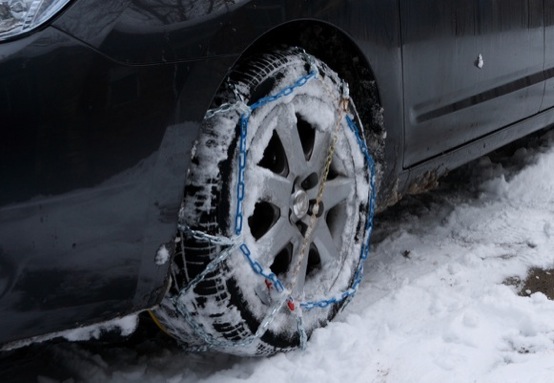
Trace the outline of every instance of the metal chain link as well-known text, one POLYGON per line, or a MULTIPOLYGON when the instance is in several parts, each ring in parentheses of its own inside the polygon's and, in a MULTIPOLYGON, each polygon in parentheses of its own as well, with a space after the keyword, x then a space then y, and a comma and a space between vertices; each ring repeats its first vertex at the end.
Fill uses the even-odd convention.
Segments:
POLYGON ((216 115, 223 114, 227 113, 231 111, 236 111, 249 112, 250 110, 248 106, 241 100, 230 103, 225 103, 218 107, 207 111, 204 118, 209 119, 215 117, 216 115))
POLYGON ((195 320, 189 310, 180 302, 176 302, 175 306, 178 311, 183 317, 190 328, 201 338, 205 345, 193 347, 188 347, 186 351, 195 352, 204 352, 215 348, 222 349, 242 348, 251 344, 256 340, 262 337, 267 330, 269 326, 273 321, 286 300, 284 298, 283 300, 276 302, 268 312, 266 316, 254 334, 245 338, 240 341, 236 341, 223 338, 217 338, 206 331, 202 325, 195 320))
POLYGON ((247 259, 253 271, 257 274, 263 277, 272 284, 273 287, 280 293, 285 292, 285 288, 283 284, 273 272, 264 270, 263 266, 252 258, 252 254, 250 250, 246 244, 242 244, 239 248, 243 254, 247 259))
MULTIPOLYGON (((297 306, 293 305, 294 299, 290 294, 292 290, 286 288, 274 273, 264 269, 262 265, 253 258, 250 250, 245 243, 239 244, 243 226, 243 205, 246 187, 244 176, 246 168, 248 121, 253 111, 267 104, 289 95, 318 75, 319 71, 312 56, 304 53, 306 60, 310 65, 310 73, 302 77, 292 85, 283 89, 274 95, 265 97, 249 106, 240 100, 233 103, 226 103, 215 109, 209 110, 206 114, 206 118, 211 118, 219 114, 227 113, 234 110, 241 112, 240 123, 240 136, 238 166, 237 201, 235 220, 235 238, 216 236, 192 229, 179 223, 178 230, 198 240, 225 247, 221 254, 209 263, 202 273, 198 274, 180 293, 173 303, 190 327, 204 341, 205 346, 196 347, 197 352, 217 348, 235 348, 247 346, 264 334, 285 302, 288 302, 289 310, 295 313, 301 349, 306 348, 307 336, 303 323, 302 309, 324 308, 352 297, 356 292, 363 276, 363 262, 369 255, 369 241, 373 225, 374 207, 376 195, 375 186, 375 164, 361 133, 352 119, 346 114, 347 124, 355 135, 363 155, 370 174, 370 191, 368 213, 366 224, 366 237, 363 242, 358 266, 351 285, 345 292, 326 299, 302 302, 297 306), (282 296, 272 307, 254 334, 238 342, 224 339, 217 339, 206 331, 193 317, 184 304, 179 299, 212 272, 238 248, 242 252, 253 271, 268 281, 282 296)), ((315 207, 320 206, 337 141, 342 118, 348 111, 348 86, 343 82, 343 91, 339 105, 339 115, 323 169, 315 207)), ((312 228, 307 230, 301 254, 304 254, 317 218, 317 212, 312 212, 310 224, 312 228)), ((303 255, 295 268, 299 269, 303 255)))
POLYGON ((182 233, 186 233, 195 239, 201 241, 210 242, 211 244, 225 246, 232 246, 236 244, 236 239, 231 239, 226 237, 220 236, 216 236, 208 234, 202 231, 194 230, 187 225, 179 223, 177 226, 178 230, 182 233))

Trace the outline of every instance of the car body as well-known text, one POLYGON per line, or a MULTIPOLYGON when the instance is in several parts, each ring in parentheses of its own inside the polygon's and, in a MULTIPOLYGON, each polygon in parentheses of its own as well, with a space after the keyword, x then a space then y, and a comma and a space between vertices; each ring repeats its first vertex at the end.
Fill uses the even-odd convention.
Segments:
POLYGON ((167 289, 170 262, 156 262, 156 253, 174 238, 191 151, 202 120, 222 82, 235 64, 250 54, 281 46, 300 46, 329 65, 348 82, 359 110, 377 104, 382 107, 386 136, 377 206, 382 210, 406 194, 430 189, 445 172, 525 135, 552 124, 554 100, 554 8, 541 1, 391 0, 130 0, 72 0, 38 27, 0 42, 0 332, 0 344, 93 323, 151 308, 160 302, 167 289), (371 100, 366 92, 374 83, 377 90, 371 100))

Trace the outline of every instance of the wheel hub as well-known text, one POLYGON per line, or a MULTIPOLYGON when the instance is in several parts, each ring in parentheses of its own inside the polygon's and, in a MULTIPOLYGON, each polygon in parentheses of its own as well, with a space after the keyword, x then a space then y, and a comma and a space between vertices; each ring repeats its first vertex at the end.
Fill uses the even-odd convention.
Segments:
POLYGON ((309 201, 308 194, 303 190, 297 190, 292 197, 292 211, 296 219, 301 219, 307 214, 309 207, 309 201))

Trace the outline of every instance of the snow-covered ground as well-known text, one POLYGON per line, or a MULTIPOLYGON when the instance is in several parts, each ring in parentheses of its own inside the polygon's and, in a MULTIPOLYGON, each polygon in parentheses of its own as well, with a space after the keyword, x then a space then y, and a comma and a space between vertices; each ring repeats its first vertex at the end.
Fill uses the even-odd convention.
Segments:
POLYGON ((374 239, 375 244, 366 268, 366 277, 356 298, 328 327, 316 331, 304 350, 262 359, 241 358, 222 355, 181 353, 170 341, 144 339, 138 342, 118 344, 104 347, 75 343, 44 344, 33 351, 36 372, 25 375, 38 382, 184 382, 386 382, 390 383, 499 382, 554 382, 554 303, 541 292, 528 291, 519 296, 515 280, 524 280, 532 267, 554 268, 554 134, 552 131, 512 153, 503 152, 479 160, 445 178, 438 190, 422 195, 408 198, 379 218, 374 239), (49 361, 41 364, 36 359, 49 361))

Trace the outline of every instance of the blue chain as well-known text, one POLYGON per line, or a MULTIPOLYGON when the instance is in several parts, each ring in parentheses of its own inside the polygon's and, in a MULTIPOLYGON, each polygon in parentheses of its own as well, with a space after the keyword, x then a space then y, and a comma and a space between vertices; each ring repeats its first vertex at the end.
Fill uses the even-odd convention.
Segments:
POLYGON ((260 275, 270 282, 275 288, 279 293, 284 292, 285 289, 283 284, 273 272, 265 272, 263 266, 258 262, 253 259, 251 252, 246 244, 242 244, 239 248, 244 255, 247 259, 252 269, 255 273, 260 275))
POLYGON ((250 110, 253 111, 267 104, 289 95, 293 93, 294 90, 304 85, 311 79, 317 77, 318 73, 317 69, 313 69, 308 75, 302 77, 298 80, 292 85, 282 90, 273 96, 269 96, 262 98, 250 106, 250 110))
POLYGON ((240 135, 239 153, 238 170, 237 195, 237 203, 235 221, 235 233, 237 236, 241 234, 243 226, 243 213, 242 208, 245 195, 245 184, 244 177, 246 166, 247 150, 246 146, 247 146, 246 140, 248 128, 248 121, 250 114, 244 114, 240 117, 240 123, 241 128, 240 135))

